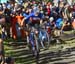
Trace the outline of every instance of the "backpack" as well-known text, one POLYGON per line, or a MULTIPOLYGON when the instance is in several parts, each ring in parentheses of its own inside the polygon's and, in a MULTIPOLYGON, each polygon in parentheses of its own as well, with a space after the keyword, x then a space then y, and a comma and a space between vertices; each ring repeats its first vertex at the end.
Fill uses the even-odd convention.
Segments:
POLYGON ((60 29, 62 27, 63 23, 63 19, 62 18, 58 18, 56 21, 56 27, 60 29))

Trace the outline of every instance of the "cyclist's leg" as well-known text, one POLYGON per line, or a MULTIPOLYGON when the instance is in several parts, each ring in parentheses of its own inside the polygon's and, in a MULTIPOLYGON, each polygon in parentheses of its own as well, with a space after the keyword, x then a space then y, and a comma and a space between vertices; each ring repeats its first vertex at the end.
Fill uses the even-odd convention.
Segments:
POLYGON ((43 40, 40 41, 42 48, 45 48, 43 41, 43 40))
POLYGON ((35 50, 35 46, 34 41, 32 41, 30 42, 32 49, 33 52, 35 50))

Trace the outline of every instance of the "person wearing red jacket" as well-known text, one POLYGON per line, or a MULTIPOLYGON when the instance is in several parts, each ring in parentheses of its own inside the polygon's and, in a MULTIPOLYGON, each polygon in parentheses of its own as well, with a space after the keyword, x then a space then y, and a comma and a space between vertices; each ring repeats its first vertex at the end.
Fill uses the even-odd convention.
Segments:
POLYGON ((50 11, 50 6, 47 5, 46 7, 47 11, 47 15, 50 16, 51 10, 50 11))
POLYGON ((17 35, 16 26, 17 21, 15 20, 17 20, 15 14, 11 14, 11 34, 12 38, 17 39, 17 35))

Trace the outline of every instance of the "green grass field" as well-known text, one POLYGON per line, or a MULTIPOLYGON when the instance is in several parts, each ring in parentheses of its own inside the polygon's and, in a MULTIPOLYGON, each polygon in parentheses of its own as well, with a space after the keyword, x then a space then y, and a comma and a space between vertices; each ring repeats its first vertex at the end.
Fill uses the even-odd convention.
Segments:
MULTIPOLYGON (((36 64, 36 60, 32 55, 31 51, 29 50, 28 46, 23 44, 24 45, 20 45, 18 41, 16 45, 12 45, 9 41, 15 41, 11 39, 9 39, 5 41, 4 42, 5 56, 10 56, 14 58, 15 60, 15 64, 36 64), (18 46, 18 44, 19 44, 19 45, 18 46)), ((52 60, 47 59, 50 61, 45 60, 47 61, 43 60, 45 61, 41 60, 41 59, 46 57, 46 55, 52 52, 58 52, 59 50, 64 51, 68 48, 72 48, 75 47, 75 39, 70 39, 72 40, 65 41, 65 44, 64 42, 61 44, 51 44, 49 48, 50 49, 45 50, 41 49, 40 54, 40 58, 39 62, 42 62, 40 64, 51 64, 49 62, 51 62, 52 60), (48 62, 48 63, 47 63, 47 62, 48 62)), ((66 33, 66 32, 65 31, 65 33, 66 33)), ((57 58, 58 58, 58 57, 57 56, 57 58)), ((55 61, 53 61, 53 62, 54 62, 55 61)))
MULTIPOLYGON (((5 48, 5 54, 6 56, 10 56, 14 58, 15 58, 15 64, 37 64, 35 63, 35 59, 32 55, 31 52, 26 45, 22 46, 23 45, 19 46, 13 46, 6 44, 9 42, 5 42, 4 44, 5 48)), ((59 44, 61 45, 56 44, 54 45, 50 45, 49 49, 44 51, 45 50, 41 49, 41 53, 39 54, 43 54, 51 51, 55 51, 62 50, 68 48, 75 47, 75 40, 70 40, 72 41, 66 41, 66 43, 64 44, 59 44)))

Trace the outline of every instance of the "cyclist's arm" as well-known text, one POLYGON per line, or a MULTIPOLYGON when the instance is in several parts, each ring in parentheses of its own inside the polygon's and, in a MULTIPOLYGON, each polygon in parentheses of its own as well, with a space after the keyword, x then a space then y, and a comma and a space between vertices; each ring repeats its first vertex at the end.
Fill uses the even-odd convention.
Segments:
POLYGON ((21 23, 21 27, 26 19, 26 16, 25 19, 24 17, 21 23))

